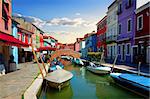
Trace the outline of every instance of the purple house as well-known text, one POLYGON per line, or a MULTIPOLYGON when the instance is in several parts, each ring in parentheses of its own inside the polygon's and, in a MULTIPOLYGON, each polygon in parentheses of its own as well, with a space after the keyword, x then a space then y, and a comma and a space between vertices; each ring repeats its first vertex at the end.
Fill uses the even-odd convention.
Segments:
POLYGON ((131 63, 131 61, 132 53, 131 55, 132 47, 131 47, 134 43, 135 27, 135 20, 136 16, 135 14, 136 4, 136 0, 118 0, 118 13, 117 11, 118 17, 118 35, 117 39, 118 53, 118 61, 120 62, 127 63, 131 63))

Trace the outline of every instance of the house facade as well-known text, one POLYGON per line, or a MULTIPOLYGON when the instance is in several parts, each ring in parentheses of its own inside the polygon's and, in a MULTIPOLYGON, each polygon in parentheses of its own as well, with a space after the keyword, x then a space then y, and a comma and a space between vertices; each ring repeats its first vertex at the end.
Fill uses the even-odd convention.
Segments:
POLYGON ((127 63, 131 63, 131 59, 132 55, 131 53, 132 47, 130 47, 134 45, 135 26, 135 14, 136 4, 136 0, 119 0, 118 3, 118 13, 117 11, 118 17, 118 35, 117 39, 118 49, 118 61, 120 62, 127 63))
POLYGON ((116 40, 117 42, 117 38, 118 32, 117 34, 118 21, 118 17, 117 13, 118 9, 118 1, 116 0, 108 7, 107 16, 107 24, 106 37, 107 51, 107 59, 110 60, 114 59, 117 53, 117 44, 116 40))
POLYGON ((106 37, 107 23, 107 16, 104 17, 104 18, 97 23, 97 51, 102 52, 104 51, 106 57, 107 52, 106 43, 106 37))
POLYGON ((136 9, 136 19, 135 38, 134 36, 135 43, 132 47, 133 50, 132 51, 133 55, 132 60, 133 63, 136 63, 140 61, 145 64, 149 64, 150 62, 150 57, 149 59, 150 53, 150 35, 149 31, 150 23, 149 24, 150 20, 150 2, 149 2, 145 4, 136 9))

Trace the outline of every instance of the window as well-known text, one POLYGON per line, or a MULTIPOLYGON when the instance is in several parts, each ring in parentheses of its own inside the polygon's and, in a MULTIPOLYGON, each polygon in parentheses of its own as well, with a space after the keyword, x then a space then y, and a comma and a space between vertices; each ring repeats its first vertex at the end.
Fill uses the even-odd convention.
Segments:
POLYGON ((8 20, 6 19, 4 19, 4 22, 5 30, 8 30, 8 20))
POLYGON ((118 34, 121 34, 121 24, 119 24, 118 29, 118 34))
POLYGON ((121 13, 122 11, 122 4, 120 3, 119 5, 118 12, 121 13))
POLYGON ((143 15, 141 15, 137 17, 137 30, 142 30, 143 26, 143 15))
POLYGON ((125 53, 129 55, 130 53, 130 46, 131 48, 130 44, 127 44, 126 48, 127 52, 128 53, 125 53))
POLYGON ((18 38, 21 42, 21 36, 22 35, 18 34, 18 38))
POLYGON ((25 34, 22 34, 22 42, 25 42, 25 34))
POLYGON ((28 43, 31 43, 31 35, 28 35, 28 43))
POLYGON ((128 6, 131 6, 132 2, 132 0, 128 0, 128 6))
POLYGON ((131 19, 128 19, 127 24, 127 31, 130 32, 131 32, 131 19))

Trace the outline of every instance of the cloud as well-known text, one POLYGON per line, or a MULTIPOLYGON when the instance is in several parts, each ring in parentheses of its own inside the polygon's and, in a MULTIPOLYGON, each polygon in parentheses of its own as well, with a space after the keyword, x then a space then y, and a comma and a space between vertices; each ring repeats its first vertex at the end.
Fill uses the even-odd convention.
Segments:
POLYGON ((78 16, 82 15, 79 13, 74 14, 77 16, 78 16))
POLYGON ((46 24, 52 26, 50 25, 54 25, 67 26, 76 26, 80 25, 85 21, 81 18, 70 19, 68 18, 53 18, 53 19, 46 22, 46 24))
MULTIPOLYGON (((93 25, 93 22, 89 22, 81 18, 76 18, 72 19, 64 17, 62 18, 54 18, 50 20, 43 20, 39 18, 31 16, 26 16, 19 14, 16 13, 12 15, 16 17, 21 17, 25 19, 25 20, 34 24, 39 27, 42 27, 46 25, 47 26, 74 26, 72 27, 80 26, 89 27, 93 25)), ((80 14, 78 13, 77 13, 78 15, 80 14)), ((95 23, 94 24, 95 26, 95 23)))
POLYGON ((45 21, 39 18, 31 16, 26 16, 16 13, 12 15, 15 17, 21 17, 22 18, 28 22, 30 22, 34 24, 38 27, 43 27, 41 26, 45 25, 45 21))
POLYGON ((13 14, 13 16, 17 17, 21 17, 25 19, 26 21, 31 22, 44 31, 45 31, 55 38, 58 39, 59 42, 64 43, 71 43, 75 42, 76 38, 82 37, 85 35, 83 34, 89 33, 94 30, 96 30, 96 25, 97 21, 95 19, 95 21, 90 19, 86 19, 86 20, 82 18, 78 17, 80 18, 69 18, 65 17, 59 18, 53 18, 49 20, 43 20, 39 18, 31 16, 25 16, 21 14, 15 14, 17 13, 13 14))

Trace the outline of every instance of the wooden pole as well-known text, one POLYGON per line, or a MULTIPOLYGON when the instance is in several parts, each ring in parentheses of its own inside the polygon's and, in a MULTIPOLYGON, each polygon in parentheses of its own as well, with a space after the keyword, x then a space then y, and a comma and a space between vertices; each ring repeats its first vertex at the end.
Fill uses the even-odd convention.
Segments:
POLYGON ((100 65, 101 65, 104 54, 104 52, 103 50, 100 61, 100 65))
POLYGON ((114 60, 111 72, 112 73, 117 60, 118 56, 119 55, 116 55, 115 60, 114 60))
POLYGON ((38 67, 42 76, 43 80, 44 78, 44 76, 42 70, 40 66, 40 64, 38 60, 35 52, 34 49, 33 44, 32 46, 32 50, 34 57, 34 58, 36 61, 38 65, 38 67))
POLYGON ((44 68, 46 74, 47 74, 46 67, 43 60, 41 56, 41 53, 40 55, 40 59, 44 68))

